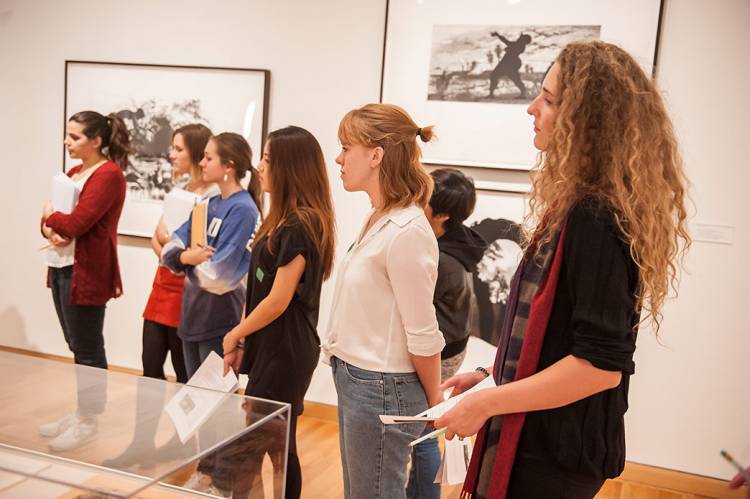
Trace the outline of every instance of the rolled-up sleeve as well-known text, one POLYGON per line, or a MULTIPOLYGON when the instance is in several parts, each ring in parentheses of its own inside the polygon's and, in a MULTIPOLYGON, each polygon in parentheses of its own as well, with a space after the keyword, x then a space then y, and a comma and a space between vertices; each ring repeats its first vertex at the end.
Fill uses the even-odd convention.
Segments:
POLYGON ((393 239, 386 255, 386 268, 407 338, 407 350, 412 354, 420 356, 430 356, 442 351, 445 342, 442 334, 439 330, 433 300, 437 275, 439 253, 436 239, 433 234, 427 232, 421 227, 415 225, 407 227, 393 239))
POLYGON ((573 339, 572 355, 586 360, 599 369, 634 374, 633 354, 635 349, 636 333, 634 327, 637 322, 635 295, 635 287, 637 283, 637 272, 624 244, 619 238, 612 221, 605 218, 599 213, 592 213, 591 208, 577 207, 569 219, 564 250, 568 289, 573 301, 573 313, 572 317, 573 339))
POLYGON ((184 274, 188 266, 184 265, 179 259, 181 252, 187 248, 190 240, 190 233, 192 221, 192 214, 187 221, 183 225, 173 232, 172 237, 163 248, 160 256, 161 264, 170 270, 174 273, 179 275, 184 274))

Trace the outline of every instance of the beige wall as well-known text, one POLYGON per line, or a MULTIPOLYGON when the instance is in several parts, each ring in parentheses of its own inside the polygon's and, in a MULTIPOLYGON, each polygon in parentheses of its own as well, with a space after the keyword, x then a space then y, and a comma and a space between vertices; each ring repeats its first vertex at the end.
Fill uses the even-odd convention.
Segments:
MULTIPOLYGON (((384 14, 383 0, 259 1, 137 1, 126 2, 3 0, 0 4, 0 139, 5 159, 6 182, 0 201, 5 218, 0 296, 0 344, 58 354, 67 354, 44 280, 43 260, 36 249, 42 242, 36 230, 40 208, 47 195, 48 178, 61 168, 64 59, 268 68, 272 71, 270 130, 293 123, 307 127, 319 138, 329 163, 339 224, 339 255, 353 239, 367 208, 366 197, 342 192, 333 160, 337 152, 336 125, 348 109, 378 98, 384 14)), ((750 400, 749 377, 750 341, 742 311, 750 294, 748 255, 750 249, 745 190, 749 179, 743 147, 748 129, 750 71, 746 62, 750 48, 750 3, 746 0, 667 0, 658 77, 674 119, 691 181, 696 221, 736 226, 733 246, 696 242, 689 256, 679 298, 666 306, 661 347, 647 330, 639 338, 627 423, 629 460, 723 478, 733 473, 717 454, 724 447, 745 463, 750 463, 750 400)), ((141 315, 157 263, 144 239, 122 238, 120 249, 125 295, 108 306, 105 333, 110 363, 139 368, 141 315)), ((312 400, 336 403, 326 367, 319 368, 307 397, 312 400)), ((331 285, 325 285, 320 326, 327 324, 331 285)), ((504 181, 509 179, 482 171, 483 179, 504 181)))

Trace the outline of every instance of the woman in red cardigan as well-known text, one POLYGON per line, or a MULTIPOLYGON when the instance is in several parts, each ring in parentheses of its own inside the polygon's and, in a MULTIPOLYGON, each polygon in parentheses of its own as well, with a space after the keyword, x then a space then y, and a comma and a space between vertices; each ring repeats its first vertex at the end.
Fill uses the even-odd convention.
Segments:
MULTIPOLYGON (((42 222, 42 233, 54 246, 48 255, 48 282, 64 336, 77 364, 107 369, 107 363, 102 332, 106 302, 123 294, 117 255, 117 226, 125 198, 125 179, 121 168, 126 165, 129 148, 129 135, 124 122, 114 113, 105 116, 93 111, 83 111, 73 115, 67 123, 65 143, 71 158, 80 159, 81 163, 68 171, 67 175, 75 182, 79 195, 77 203, 70 214, 54 211, 50 202, 45 205, 42 222)), ((91 390, 85 391, 79 382, 78 413, 68 416, 57 422, 42 425, 39 430, 44 436, 57 437, 49 443, 52 450, 60 451, 73 449, 96 433, 96 415, 102 411, 106 397, 91 390)), ((97 384, 98 391, 107 387, 97 384)))

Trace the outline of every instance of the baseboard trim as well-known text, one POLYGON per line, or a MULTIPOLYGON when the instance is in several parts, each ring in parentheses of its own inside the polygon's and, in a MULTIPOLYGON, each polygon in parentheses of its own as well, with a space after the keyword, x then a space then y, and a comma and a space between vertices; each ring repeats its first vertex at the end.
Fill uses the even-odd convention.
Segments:
MULTIPOLYGON (((714 498, 741 499, 746 497, 744 489, 731 491, 727 487, 727 481, 705 476, 699 475, 632 462, 626 462, 624 472, 615 480, 636 483, 660 489, 665 489, 676 492, 694 494, 714 498)), ((305 405, 304 416, 318 419, 337 424, 337 406, 329 404, 307 401, 305 405)), ((69 363, 74 362, 71 357, 44 353, 18 348, 0 345, 0 350, 10 352, 69 363)), ((135 375, 142 375, 142 371, 120 366, 110 365, 110 370, 135 375)))
POLYGON ((304 406, 304 417, 310 417, 334 423, 338 423, 337 410, 337 406, 328 404, 309 401, 305 401, 304 406))
POLYGON ((648 465, 632 462, 626 462, 625 468, 618 480, 641 484, 656 488, 714 498, 742 499, 747 497, 744 489, 736 490, 729 490, 727 486, 728 481, 710 477, 648 465))

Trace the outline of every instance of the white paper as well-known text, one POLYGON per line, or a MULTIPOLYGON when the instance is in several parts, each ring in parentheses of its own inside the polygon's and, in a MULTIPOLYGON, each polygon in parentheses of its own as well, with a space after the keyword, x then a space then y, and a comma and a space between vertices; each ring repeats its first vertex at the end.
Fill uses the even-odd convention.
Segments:
POLYGON ((174 188, 164 197, 164 205, 163 218, 168 231, 170 234, 188 220, 191 210, 200 199, 200 196, 179 188, 174 188))
POLYGON ((182 443, 186 442, 208 419, 219 406, 225 398, 238 387, 238 379, 232 370, 223 376, 223 360, 219 355, 212 351, 186 385, 165 405, 165 410, 171 419, 182 443))
POLYGON ((67 214, 70 214, 78 200, 79 190, 75 182, 64 173, 60 172, 52 177, 51 186, 51 202, 54 210, 67 214))
POLYGON ((434 482, 443 485, 456 485, 464 482, 470 461, 472 450, 472 444, 470 438, 462 439, 455 438, 452 440, 445 440, 445 448, 439 469, 436 475, 434 482))
POLYGON ((496 385, 492 376, 488 376, 482 381, 470 389, 454 397, 452 397, 443 402, 420 413, 416 416, 425 416, 432 417, 436 419, 440 417, 451 409, 463 398, 467 395, 486 388, 490 388, 496 386, 496 385))
POLYGON ((393 424, 416 423, 425 423, 434 421, 438 418, 434 417, 422 416, 408 416, 386 415, 380 415, 379 417, 382 423, 388 425, 393 424))

